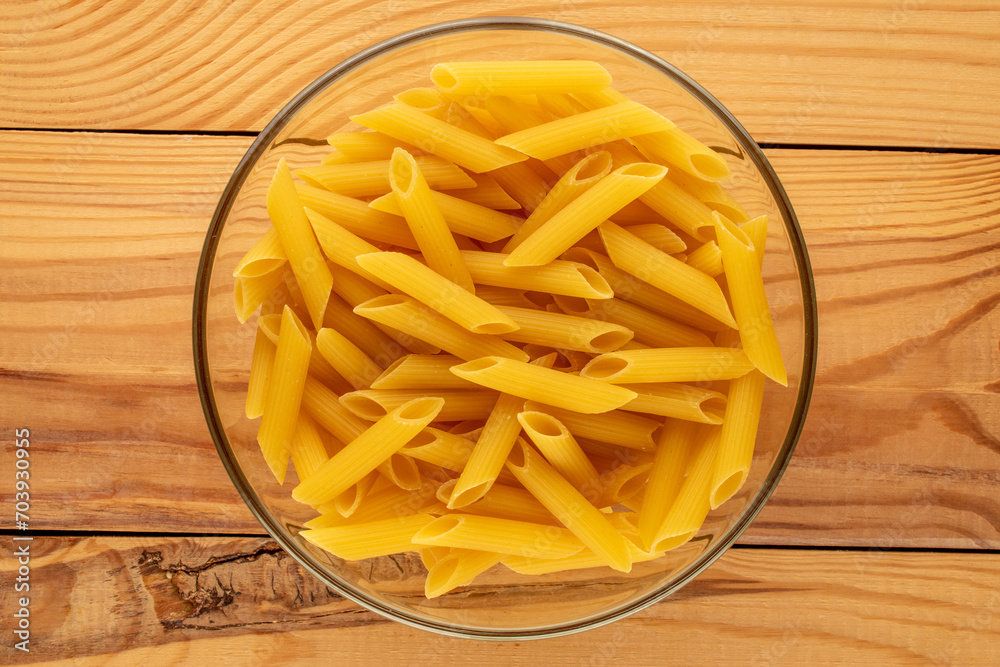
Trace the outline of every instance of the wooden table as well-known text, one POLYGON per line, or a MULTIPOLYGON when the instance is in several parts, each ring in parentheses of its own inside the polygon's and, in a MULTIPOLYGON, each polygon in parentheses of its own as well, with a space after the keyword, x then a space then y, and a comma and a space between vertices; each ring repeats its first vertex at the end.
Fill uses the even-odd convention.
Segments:
POLYGON ((347 665, 470 663, 598 665, 688 663, 996 664, 1000 650, 1000 313, 1000 8, 990 2, 906 0, 755 2, 741 0, 503 3, 348 1, 5 1, 0 16, 0 362, 3 524, 0 528, 0 664, 76 659, 82 664, 282 664, 297 656, 347 665), (190 341, 192 288, 202 240, 220 191, 255 134, 291 96, 334 63, 377 41, 421 25, 471 15, 539 15, 590 26, 639 44, 682 67, 717 96, 764 146, 798 211, 815 271, 821 330, 818 380, 804 436, 779 489, 741 542, 681 593, 617 624, 564 639, 498 644, 444 638, 395 624, 336 597, 307 575, 265 535, 235 492, 208 437, 194 383, 190 341), (15 604, 14 513, 15 428, 31 429, 31 653, 12 648, 15 604))

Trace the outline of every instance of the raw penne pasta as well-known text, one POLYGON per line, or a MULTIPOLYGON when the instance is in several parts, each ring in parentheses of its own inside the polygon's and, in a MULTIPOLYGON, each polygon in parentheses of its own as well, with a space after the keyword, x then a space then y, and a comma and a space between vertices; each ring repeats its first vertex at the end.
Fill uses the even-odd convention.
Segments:
POLYGON ((432 88, 413 88, 394 95, 393 99, 398 102, 409 106, 433 117, 444 120, 450 104, 438 91, 432 88))
POLYGON ((431 72, 431 79, 440 90, 450 95, 518 95, 540 93, 565 93, 586 90, 599 90, 608 86, 612 80, 606 69, 596 62, 577 60, 551 60, 547 61, 498 61, 442 63, 434 66, 431 72))
POLYGON ((686 261, 688 265, 710 276, 716 277, 724 273, 722 253, 718 245, 715 241, 709 241, 688 254, 686 261))
POLYGON ((525 410, 540 411, 554 416, 579 438, 587 438, 628 448, 651 452, 656 448, 654 434, 661 425, 659 421, 621 410, 617 410, 596 414, 584 414, 571 409, 567 410, 555 407, 542 402, 528 401, 523 405, 525 410))
MULTIPOLYGON (((462 513, 512 519, 548 525, 560 525, 557 519, 533 496, 523 488, 497 483, 491 486, 477 501, 461 506, 462 513)), ((438 487, 438 498, 444 502, 450 502, 454 495, 454 489, 459 480, 450 480, 438 487)), ((503 473, 508 476, 517 484, 516 479, 505 469, 503 473)))
POLYGON ((675 168, 669 172, 668 178, 710 208, 718 212, 734 222, 741 224, 747 222, 750 218, 746 211, 733 196, 730 192, 719 183, 705 180, 675 168))
POLYGON ((494 170, 490 173, 502 189, 510 195, 526 213, 531 213, 545 197, 548 189, 548 184, 545 179, 538 175, 528 164, 522 162, 513 164, 494 170))
POLYGON ((292 462, 298 476, 299 480, 305 480, 319 468, 329 457, 327 453, 316 422, 303 410, 298 416, 291 451, 292 462))
POLYGON ((519 328, 512 332, 500 334, 505 340, 541 345, 560 349, 577 350, 585 352, 598 353, 616 350, 622 345, 632 339, 633 334, 630 329, 612 322, 558 313, 553 313, 531 308, 504 306, 495 306, 499 311, 510 318, 519 328))
POLYGON ((468 174, 477 185, 473 188, 467 188, 455 190, 442 189, 435 191, 444 195, 451 196, 469 203, 495 210, 511 210, 519 208, 520 204, 504 190, 491 174, 474 174, 468 174))
POLYGON ((741 229, 745 232, 753 244, 759 265, 762 265, 764 257, 764 252, 767 236, 767 216, 763 215, 753 219, 741 225, 741 229))
POLYGON ((262 275, 237 277, 234 287, 234 306, 237 317, 241 323, 245 323, 250 317, 275 291, 283 282, 283 271, 279 268, 276 270, 262 275))
POLYGON ((356 258, 360 255, 377 252, 379 249, 335 222, 307 207, 305 211, 319 244, 327 258, 334 264, 355 273, 381 288, 383 293, 391 289, 389 285, 359 265, 356 258))
MULTIPOLYGON (((460 472, 464 469, 476 442, 459 435, 431 427, 427 427, 400 450, 401 454, 412 458, 430 463, 455 472, 460 472)), ((439 414, 438 420, 444 421, 439 414)))
POLYGON ((247 398, 245 406, 245 414, 248 419, 254 419, 263 415, 265 393, 271 377, 276 350, 276 346, 258 326, 251 363, 251 369, 247 392, 247 398))
POLYGON ((619 268, 667 292, 716 319, 721 323, 735 328, 736 324, 718 283, 709 276, 697 270, 644 242, 617 225, 607 222, 599 228, 610 259, 619 268))
POLYGON ((585 544, 570 530, 549 525, 535 524, 509 519, 467 514, 447 514, 436 519, 425 526, 413 536, 413 543, 431 546, 443 546, 541 558, 558 558, 571 555, 582 550, 585 544))
POLYGON ((329 328, 322 328, 316 335, 316 348, 319 352, 331 365, 343 377, 356 389, 365 389, 371 386, 372 381, 381 375, 383 369, 372 360, 359 348, 337 330, 329 328))
POLYGON ((619 571, 627 572, 631 570, 631 556, 627 542, 600 511, 592 505, 537 452, 520 439, 511 452, 507 465, 521 484, 587 547, 600 557, 604 563, 619 571))
POLYGON ((719 506, 735 494, 746 480, 751 463, 763 396, 764 377, 761 372, 755 370, 730 382, 730 389, 721 431, 718 457, 711 477, 710 502, 713 509, 719 506))
POLYGON ((623 385, 637 393, 637 397, 625 405, 622 409, 637 412, 708 424, 721 424, 727 399, 725 395, 717 391, 680 383, 645 384, 623 385))
POLYGON ((332 279, 295 189, 289 169, 282 157, 268 189, 266 199, 268 214, 271 219, 300 289, 314 328, 319 329, 323 320, 323 316, 332 286, 332 279))
POLYGON ((544 160, 601 144, 628 137, 667 130, 674 127, 673 123, 641 104, 631 101, 614 105, 563 118, 498 138, 495 143, 508 147, 535 158, 544 160))
POLYGON ((396 149, 391 162, 390 184, 395 198, 403 212, 407 224, 414 236, 428 266, 440 275, 470 292, 474 292, 474 286, 461 256, 456 242, 433 198, 427 182, 414 158, 402 149, 396 149))
POLYGON ((476 295, 495 306, 505 306, 521 308, 539 309, 538 305, 530 300, 523 290, 516 290, 511 288, 497 287, 485 285, 478 285, 476 289, 476 295))
POLYGON ((524 290, 537 290, 555 294, 599 299, 613 297, 613 291, 594 269, 578 263, 555 260, 543 266, 523 267, 506 266, 504 262, 507 256, 500 253, 477 251, 463 251, 462 256, 475 283, 524 290))
MULTIPOLYGON (((313 167, 296 170, 295 175, 310 185, 352 198, 357 197, 380 196, 390 192, 391 159, 313 167)), ((458 189, 475 187, 475 182, 461 169, 447 160, 434 156, 418 156, 413 159, 430 187, 440 189, 458 189)), ((406 152, 404 148, 397 148, 401 151, 406 152)))
POLYGON ((702 524, 710 509, 710 496, 714 470, 719 449, 721 426, 713 426, 703 430, 697 439, 686 470, 686 475, 675 498, 658 529, 653 533, 652 550, 657 550, 661 545, 675 548, 688 541, 695 535, 702 524))
POLYGON ((664 177, 667 171, 664 167, 650 163, 633 163, 620 168, 607 175, 551 217, 525 238, 504 260, 505 266, 540 266, 550 262, 567 250, 586 234, 600 225, 625 204, 635 199, 664 177))
POLYGON ((402 344, 413 342, 412 338, 407 336, 402 340, 393 339, 369 320, 354 313, 352 307, 337 295, 331 295, 323 326, 336 329, 379 365, 385 367, 408 353, 408 349, 402 344))
POLYGON ((697 443, 696 436, 700 426, 693 422, 666 419, 663 427, 639 514, 637 528, 645 550, 653 550, 654 539, 661 526, 683 483, 688 462, 697 443))
POLYGON ((683 252, 687 249, 686 243, 674 232, 664 225, 656 223, 631 224, 627 227, 628 231, 637 237, 661 251, 671 255, 683 252))
POLYGON ((701 382, 732 379, 745 375, 754 367, 743 351, 739 349, 708 347, 678 347, 674 348, 655 348, 607 353, 596 357, 579 372, 581 377, 617 384, 677 382, 701 382))
POLYGON ((353 116, 351 120, 361 125, 412 144, 433 154, 476 173, 488 171, 526 160, 527 156, 511 148, 496 144, 478 135, 422 113, 408 106, 396 103, 365 113, 353 116))
POLYGON ((456 356, 445 354, 427 355, 411 354, 394 361, 371 385, 372 389, 423 389, 427 390, 450 389, 479 389, 479 386, 461 378, 450 372, 450 367, 463 362, 456 356))
POLYGON ((412 540, 414 534, 435 520, 431 515, 417 513, 412 515, 369 522, 300 531, 300 535, 311 543, 341 558, 357 560, 413 550, 415 546, 412 540))
POLYGON ((440 596, 458 587, 468 585, 479 575, 500 562, 502 554, 491 552, 466 549, 451 548, 449 553, 428 567, 428 573, 425 583, 425 597, 432 599, 440 596))
MULTIPOLYGON (((495 242, 511 236, 517 231, 522 221, 518 218, 466 200, 459 197, 432 190, 431 196, 452 232, 485 242, 495 242)), ((369 205, 373 208, 391 214, 402 216, 403 212, 394 193, 390 193, 372 201, 369 205)))
POLYGON ((477 384, 505 393, 567 409, 590 414, 609 411, 620 407, 636 397, 635 392, 613 385, 561 372, 540 366, 499 356, 483 357, 452 367, 451 372, 477 384))
POLYGON ((502 252, 510 253, 534 232, 556 214, 608 175, 611 170, 611 156, 605 151, 600 151, 586 156, 580 160, 561 177, 549 191, 516 232, 503 247, 502 252))
POLYGON ((327 137, 327 142, 343 155, 355 162, 382 160, 390 160, 393 150, 398 147, 403 148, 412 154, 420 152, 415 147, 380 133, 368 131, 369 132, 341 132, 332 134, 327 137))
POLYGON ((392 252, 377 252, 357 256, 356 260, 361 267, 397 290, 410 296, 473 333, 480 334, 506 334, 517 330, 518 326, 513 319, 487 302, 408 255, 392 252))
POLYGON ((653 347, 698 347, 711 345, 711 339, 701 331, 696 328, 680 323, 631 303, 618 299, 587 300, 587 317, 620 325, 633 332, 633 337, 637 342, 653 347))
POLYGON ((403 218, 372 209, 363 201, 304 184, 298 184, 296 188, 302 204, 341 226, 356 235, 367 240, 398 246, 414 250, 418 248, 416 241, 403 218))
POLYGON ((429 397, 413 400, 397 408, 382 418, 325 463, 307 480, 300 483, 292 492, 293 497, 300 502, 313 505, 329 501, 365 476, 396 452, 433 420, 444 405, 444 399, 429 397))
POLYGON ((287 256, 282 246, 276 229, 272 224, 258 242, 241 259, 233 273, 234 277, 256 277, 271 273, 281 268, 287 261, 287 256))
POLYGON ((354 308, 354 312, 373 321, 380 322, 438 347, 464 360, 474 359, 485 356, 496 355, 527 361, 527 354, 510 344, 492 335, 472 333, 409 296, 396 294, 388 294, 363 303, 354 308))
POLYGON ((538 449, 550 464, 592 504, 599 506, 601 484, 598 471, 567 428, 554 417, 543 412, 531 411, 524 411, 518 414, 517 418, 529 439, 538 449))
POLYGON ((345 393, 340 398, 341 403, 359 417, 373 421, 380 418, 397 407, 422 396, 440 397, 445 401, 437 419, 441 421, 461 421, 487 418, 497 398, 497 393, 492 391, 459 389, 430 390, 418 389, 368 389, 345 393))
POLYGON ((787 386, 787 374, 781 355, 764 287, 759 263, 752 244, 746 233, 733 223, 716 214, 716 231, 719 245, 722 252, 727 284, 743 348, 748 357, 760 371, 783 386, 787 386))
POLYGON ((264 458, 279 484, 283 484, 292 449, 292 443, 303 395, 303 390, 308 371, 312 345, 309 333, 287 305, 281 315, 281 327, 271 377, 265 393, 261 425, 257 436, 264 458))

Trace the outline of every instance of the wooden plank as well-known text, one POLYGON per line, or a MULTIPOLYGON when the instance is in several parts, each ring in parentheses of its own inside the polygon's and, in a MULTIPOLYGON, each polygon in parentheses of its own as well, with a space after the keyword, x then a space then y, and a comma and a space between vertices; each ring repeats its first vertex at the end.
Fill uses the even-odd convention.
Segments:
MULTIPOLYGON (((287 664, 322 660, 351 665, 407 665, 419 654, 421 664, 441 664, 459 659, 467 665, 487 660, 516 665, 559 664, 663 664, 664 656, 683 656, 684 664, 872 664, 901 665, 936 663, 991 665, 1000 649, 1000 557, 996 554, 860 552, 805 550, 733 549, 673 597, 614 624, 578 635, 543 641, 494 643, 447 638, 403 626, 363 610, 329 591, 268 540, 241 538, 36 538, 31 545, 31 652, 26 654, 4 647, 5 664, 27 664, 51 661, 87 665, 184 664, 220 661, 226 664, 287 664)), ((13 581, 16 562, 9 558, 0 562, 3 581, 13 581)))
MULTIPOLYGON (((191 292, 203 235, 219 192, 250 139, 74 133, 0 132, 0 191, 5 193, 0 211, 0 298, 6 315, 0 325, 0 392, 4 398, 3 428, 32 428, 38 477, 31 525, 38 529, 151 530, 256 533, 262 531, 232 488, 208 437, 194 387, 189 335, 191 292)), ((842 151, 771 151, 771 156, 798 210, 810 246, 820 302, 821 339, 819 383, 799 451, 771 502, 744 538, 747 542, 831 545, 990 547, 1000 545, 1000 505, 995 493, 998 447, 997 336, 998 251, 994 231, 1000 222, 996 203, 998 158, 994 156, 842 151)))
POLYGON ((208 130, 259 130, 298 91, 343 58, 391 36, 425 25, 469 16, 510 15, 536 16, 585 25, 624 38, 676 64, 713 92, 746 126, 759 141, 940 147, 1000 147, 1000 120, 993 111, 1000 103, 1000 43, 995 38, 1000 21, 997 5, 979 0, 782 1, 688 0, 663 5, 635 0, 611 4, 598 0, 567 0, 545 4, 489 0, 472 7, 439 0, 420 3, 310 0, 291 4, 250 0, 164 3, 153 0, 109 3, 91 0, 77 3, 25 2, 7 7, 0 21, 0 127, 208 130))

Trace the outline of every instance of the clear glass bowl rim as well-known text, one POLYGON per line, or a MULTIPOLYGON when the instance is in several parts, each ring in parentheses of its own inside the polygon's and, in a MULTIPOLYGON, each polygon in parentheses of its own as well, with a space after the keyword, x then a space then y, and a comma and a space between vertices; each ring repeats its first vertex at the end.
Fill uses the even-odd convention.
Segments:
POLYGON ((565 635, 604 625, 632 614, 663 599, 688 583, 728 550, 758 514, 782 477, 802 432, 815 380, 818 330, 817 304, 811 267, 799 223, 785 191, 764 153, 734 116, 704 88, 681 71, 655 55, 624 40, 592 29, 554 20, 525 17, 488 17, 455 20, 418 28, 380 42, 345 59, 304 88, 268 123, 244 155, 223 191, 208 230, 199 263, 194 294, 192 323, 195 375, 206 422, 220 458, 240 496, 267 532, 302 566, 337 593, 367 609, 410 626, 450 636, 505 641, 522 640, 565 635), (470 31, 503 29, 552 32, 591 41, 624 53, 669 77, 709 108, 732 132, 760 172, 780 210, 799 271, 804 330, 802 375, 796 405, 784 442, 761 489, 733 526, 703 555, 677 575, 673 581, 615 609, 593 617, 558 625, 508 631, 474 627, 461 627, 434 621, 390 606, 333 577, 291 539, 253 491, 232 450, 217 409, 211 385, 207 351, 207 307, 214 260, 223 227, 236 196, 258 158, 295 114, 327 87, 370 60, 395 49, 430 38, 470 31))

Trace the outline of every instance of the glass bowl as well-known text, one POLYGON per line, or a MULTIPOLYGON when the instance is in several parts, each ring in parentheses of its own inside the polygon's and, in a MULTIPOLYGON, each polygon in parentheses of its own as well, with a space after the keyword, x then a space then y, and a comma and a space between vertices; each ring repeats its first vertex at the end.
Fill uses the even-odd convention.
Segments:
POLYGON ((815 374, 817 322, 814 288, 803 238, 788 198, 769 163, 749 134, 717 100, 682 72, 657 57, 622 40, 585 28, 541 19, 492 17, 432 25, 392 38, 346 59, 305 88, 265 126, 232 175, 211 221, 198 270, 193 313, 194 358, 199 391, 208 426, 220 456, 239 493, 267 531, 296 560, 331 589, 366 608, 409 625, 449 635, 510 640, 567 634, 611 622, 667 597, 700 573, 731 546, 764 505, 788 464, 803 425, 815 374), (283 487, 276 484, 255 442, 258 423, 243 416, 256 320, 240 325, 233 313, 234 266, 270 225, 263 201, 279 157, 294 167, 317 163, 329 150, 325 137, 350 125, 348 117, 391 101, 392 95, 411 87, 429 85, 429 71, 439 61, 577 59, 598 61, 608 69, 619 91, 658 111, 726 157, 734 176, 727 185, 751 215, 770 215, 763 276, 789 378, 787 389, 769 381, 752 466, 746 483, 734 497, 712 512, 696 538, 658 560, 636 564, 628 575, 604 567, 526 578, 497 565, 472 584, 430 601, 423 596, 424 567, 413 554, 347 563, 311 545, 298 535, 301 525, 316 514, 291 499, 294 471, 283 487))

